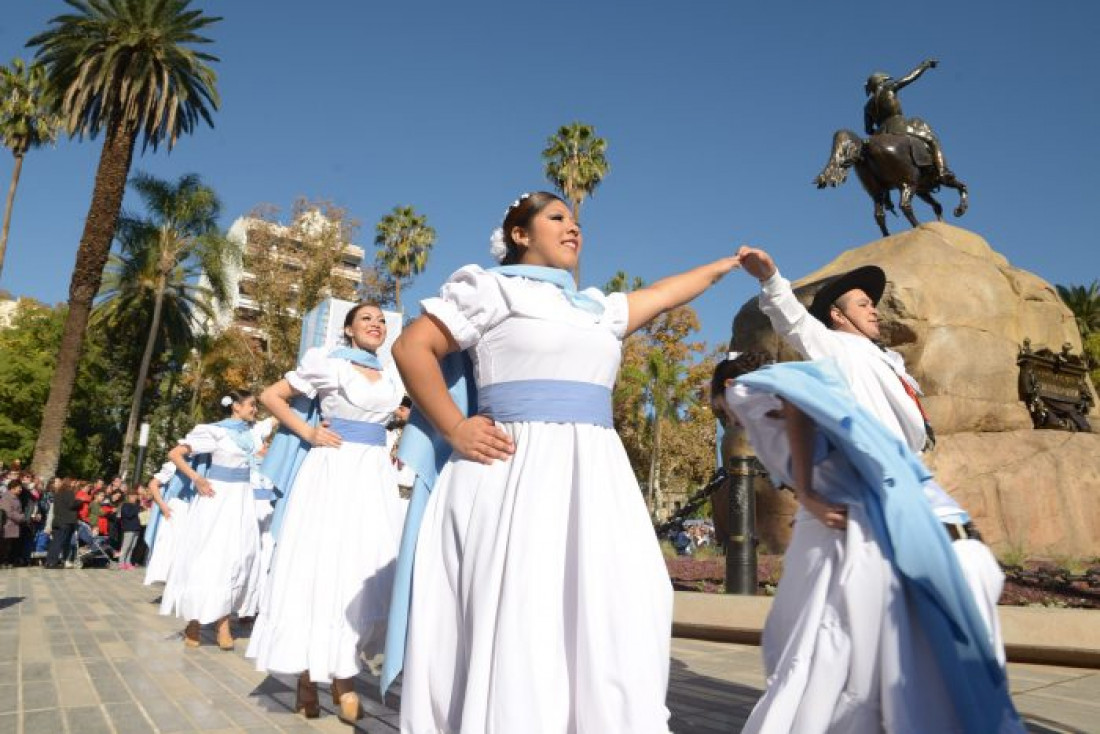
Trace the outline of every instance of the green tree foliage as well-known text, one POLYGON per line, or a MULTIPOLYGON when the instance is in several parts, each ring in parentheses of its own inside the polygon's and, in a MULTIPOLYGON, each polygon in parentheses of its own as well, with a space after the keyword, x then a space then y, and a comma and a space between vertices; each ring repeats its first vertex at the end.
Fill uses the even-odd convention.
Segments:
POLYGON ((0 274, 3 269, 13 206, 24 157, 29 150, 54 142, 60 127, 60 119, 54 111, 55 101, 43 66, 36 64, 26 65, 22 59, 14 58, 8 67, 0 67, 0 142, 11 151, 15 160, 0 233, 0 274))
POLYGON ((1094 280, 1089 286, 1075 285, 1055 285, 1060 298, 1074 315, 1082 340, 1083 350, 1088 357, 1093 368, 1090 374, 1094 386, 1100 386, 1100 280, 1094 280))
POLYGON ((189 134, 202 122, 212 125, 211 112, 218 107, 215 72, 208 65, 218 59, 193 47, 211 42, 200 33, 219 19, 190 8, 190 0, 66 0, 73 12, 52 18, 49 29, 27 41, 29 46, 37 48, 36 60, 47 69, 48 83, 58 96, 58 112, 70 135, 93 137, 105 134, 92 195, 71 279, 65 327, 31 468, 41 475, 52 476, 58 464, 62 437, 94 298, 99 291, 138 137, 142 137, 143 147, 174 146, 181 134, 189 134))
POLYGON ((109 270, 99 309, 108 311, 108 322, 137 317, 147 323, 144 349, 137 373, 125 435, 120 474, 128 476, 130 455, 142 413, 142 401, 155 349, 169 347, 181 356, 190 349, 195 339, 198 324, 213 319, 213 301, 226 302, 229 298, 229 271, 239 268, 240 252, 237 246, 224 237, 217 226, 221 208, 217 195, 194 174, 184 175, 174 183, 140 173, 131 178, 131 186, 143 201, 146 216, 125 215, 120 219, 117 234, 122 256, 107 266, 109 270), (206 285, 198 285, 200 272, 206 285))
MULTIPOLYGON (((0 331, 0 403, 6 407, 0 414, 0 458, 7 462, 17 458, 26 464, 33 452, 66 315, 64 306, 50 307, 24 298, 19 304, 10 327, 0 331)), ((106 331, 92 327, 89 331, 86 351, 80 363, 69 418, 62 439, 62 460, 58 468, 59 475, 92 478, 105 476, 114 470, 121 445, 123 416, 118 406, 123 405, 131 383, 113 361, 117 351, 106 331)))
POLYGON ((424 270, 436 237, 435 230, 427 224, 427 216, 418 214, 412 206, 396 206, 391 213, 384 216, 376 226, 375 244, 379 248, 376 257, 381 272, 391 278, 394 285, 394 301, 396 310, 401 311, 401 288, 403 282, 407 283, 424 270))

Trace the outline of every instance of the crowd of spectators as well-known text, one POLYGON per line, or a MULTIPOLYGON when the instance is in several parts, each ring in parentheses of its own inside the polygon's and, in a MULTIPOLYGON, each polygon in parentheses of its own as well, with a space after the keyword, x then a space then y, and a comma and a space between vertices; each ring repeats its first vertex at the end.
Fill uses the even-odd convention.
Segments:
POLYGON ((135 568, 143 559, 146 551, 141 536, 153 500, 145 487, 130 488, 119 478, 91 481, 69 478, 55 478, 47 482, 22 468, 17 460, 6 466, 0 465, 0 569, 40 563, 49 568, 73 568, 86 553, 105 561, 120 560, 119 569, 135 568))

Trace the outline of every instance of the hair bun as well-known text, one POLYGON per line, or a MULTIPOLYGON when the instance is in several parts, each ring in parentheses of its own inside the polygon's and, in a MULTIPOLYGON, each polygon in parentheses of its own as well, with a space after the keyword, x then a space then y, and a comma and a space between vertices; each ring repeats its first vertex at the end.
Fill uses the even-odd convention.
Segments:
POLYGON ((228 408, 233 404, 233 400, 230 396, 226 395, 221 398, 220 402, 221 406, 228 408))
POLYGON ((503 228, 497 228, 493 230, 490 240, 490 255, 498 262, 503 262, 508 253, 508 248, 504 238, 503 228))

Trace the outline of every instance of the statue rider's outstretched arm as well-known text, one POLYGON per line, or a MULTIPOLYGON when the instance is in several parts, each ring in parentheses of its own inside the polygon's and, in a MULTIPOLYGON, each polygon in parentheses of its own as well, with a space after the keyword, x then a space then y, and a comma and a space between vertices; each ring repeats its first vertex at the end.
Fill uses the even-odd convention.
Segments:
POLYGON ((923 73, 929 69, 934 68, 938 65, 938 61, 933 59, 929 59, 924 61, 909 73, 897 81, 893 82, 893 89, 897 91, 917 80, 923 73))

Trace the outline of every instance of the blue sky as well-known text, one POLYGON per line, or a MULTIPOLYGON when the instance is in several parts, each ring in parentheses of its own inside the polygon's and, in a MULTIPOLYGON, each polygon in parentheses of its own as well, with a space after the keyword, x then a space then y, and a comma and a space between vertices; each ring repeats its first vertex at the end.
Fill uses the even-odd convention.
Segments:
MULTIPOLYGON (((297 196, 331 199, 363 222, 358 242, 372 252, 373 225, 396 204, 410 204, 426 214, 439 235, 428 269, 406 293, 423 298, 465 262, 488 263, 488 237, 507 204, 523 191, 546 187, 539 152, 558 126, 580 119, 609 140, 610 175, 584 207, 586 284, 601 284, 619 269, 651 280, 718 257, 747 242, 768 248, 791 278, 816 270, 844 250, 878 238, 869 200, 853 178, 841 189, 818 191, 809 183, 825 163, 834 129, 862 127, 863 81, 875 69, 900 76, 929 56, 941 64, 902 93, 905 112, 929 120, 940 134, 951 165, 972 190, 970 213, 954 222, 983 236, 1012 263, 1055 283, 1087 283, 1100 277, 1096 185, 1100 162, 1100 3, 1005 0, 918 3, 888 10, 883 2, 734 2, 723 0, 613 2, 364 2, 360 0, 200 0, 193 4, 225 19, 211 30, 222 104, 213 129, 201 128, 171 151, 137 156, 134 168, 165 178, 195 171, 223 197, 225 225, 262 203, 288 208, 297 196)), ((102 141, 65 141, 26 157, 0 288, 51 302, 64 301, 102 141)), ((27 54, 24 42, 67 6, 56 0, 7 0, 0 21, 0 61, 27 54)), ((736 272, 697 301, 706 341, 726 342, 735 310, 756 291, 749 277, 736 272)), ((4 184, 12 169, 9 155, 0 166, 4 184)), ((918 201, 916 214, 925 221, 933 215, 918 201)), ((950 210, 956 201, 949 191, 940 198, 950 210)), ((894 232, 908 226, 891 217, 894 232)))

